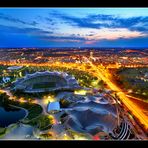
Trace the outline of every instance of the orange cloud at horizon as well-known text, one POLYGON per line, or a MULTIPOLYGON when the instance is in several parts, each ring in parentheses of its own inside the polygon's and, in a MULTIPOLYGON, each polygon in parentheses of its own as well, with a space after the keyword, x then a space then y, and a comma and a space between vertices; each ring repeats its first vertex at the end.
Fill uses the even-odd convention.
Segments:
POLYGON ((90 36, 87 36, 84 38, 90 42, 85 42, 88 43, 94 43, 96 41, 104 39, 109 40, 115 40, 121 38, 127 39, 130 38, 134 38, 147 36, 148 35, 141 32, 136 31, 132 31, 125 28, 117 28, 113 29, 112 27, 112 29, 106 28, 102 28, 104 29, 99 29, 95 34, 90 36))
POLYGON ((90 40, 92 41, 86 41, 85 44, 89 44, 87 45, 95 43, 97 41, 90 40))

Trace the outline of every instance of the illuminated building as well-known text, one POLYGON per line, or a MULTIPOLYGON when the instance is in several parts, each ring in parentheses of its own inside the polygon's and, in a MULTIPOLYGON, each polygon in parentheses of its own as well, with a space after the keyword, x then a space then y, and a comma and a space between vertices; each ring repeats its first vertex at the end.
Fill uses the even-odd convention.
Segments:
POLYGON ((47 92, 59 90, 73 90, 80 87, 77 82, 75 78, 71 76, 66 73, 54 72, 44 71, 46 72, 37 72, 32 74, 28 74, 24 77, 20 79, 16 79, 18 80, 15 82, 14 81, 14 86, 13 90, 19 90, 28 93, 34 93, 47 92))

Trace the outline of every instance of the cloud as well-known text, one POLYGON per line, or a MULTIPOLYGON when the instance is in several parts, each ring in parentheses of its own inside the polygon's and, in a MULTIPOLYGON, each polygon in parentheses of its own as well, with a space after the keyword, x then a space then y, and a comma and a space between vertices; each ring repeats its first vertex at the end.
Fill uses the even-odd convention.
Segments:
POLYGON ((51 25, 55 25, 56 24, 53 19, 46 17, 45 16, 45 20, 51 25))
POLYGON ((51 35, 53 36, 41 36, 40 39, 50 42, 68 42, 66 43, 71 42, 78 42, 76 43, 81 42, 85 41, 85 39, 80 37, 72 36, 74 35, 68 36, 63 36, 65 35, 61 36, 57 36, 51 35))
POLYGON ((17 18, 12 17, 4 14, 2 13, 0 13, 0 19, 1 19, 12 22, 17 23, 26 24, 24 25, 29 25, 36 26, 38 23, 35 21, 28 23, 30 22, 26 22, 17 18))
POLYGON ((81 40, 71 39, 49 39, 45 41, 49 41, 52 42, 50 41, 55 42, 64 42, 69 43, 67 42, 72 42, 76 43, 77 41, 77 43, 82 42, 81 40))
POLYGON ((125 28, 114 28, 116 29, 102 28, 104 29, 99 29, 98 32, 97 30, 95 34, 90 36, 90 35, 85 37, 85 39, 90 40, 97 40, 95 41, 100 40, 104 40, 102 39, 110 40, 114 40, 122 38, 126 39, 130 38, 134 38, 148 36, 148 35, 137 31, 131 31, 125 28))
POLYGON ((96 41, 87 41, 84 43, 88 45, 96 43, 96 41))
POLYGON ((51 35, 47 35, 41 36, 41 39, 48 41, 59 42, 84 42, 86 44, 94 44, 102 40, 110 40, 127 39, 138 38, 143 37, 147 37, 148 35, 142 32, 137 31, 133 31, 129 30, 126 28, 110 28, 92 29, 84 28, 80 30, 75 28, 73 29, 73 34, 67 33, 69 34, 64 33, 54 34, 54 33, 51 35), (79 31, 79 35, 78 33, 79 31))
MULTIPOLYGON (((92 18, 83 17, 85 18, 79 18, 72 16, 71 16, 64 14, 60 13, 57 11, 53 11, 48 15, 51 15, 53 17, 58 18, 65 21, 65 23, 67 23, 73 26, 76 26, 90 28, 99 28, 99 24, 95 24, 94 22, 94 24, 89 22, 92 21, 90 19, 92 18)), ((101 25, 100 26, 101 28, 101 25)))
MULTIPOLYGON (((59 30, 43 29, 33 27, 17 28, 19 27, 6 26, 0 25, 0 30, 1 34, 21 35, 23 34, 23 35, 35 37, 41 40, 45 40, 47 42, 58 42, 83 43, 87 45, 96 44, 96 43, 101 41, 102 40, 111 40, 128 39, 144 37, 148 36, 147 32, 140 31, 136 30, 132 30, 128 28, 124 27, 121 28, 121 25, 119 25, 119 20, 117 23, 119 27, 118 28, 114 26, 114 22, 108 19, 116 20, 117 19, 115 16, 109 15, 96 15, 96 16, 89 18, 89 17, 80 20, 83 22, 85 19, 89 22, 86 23, 90 23, 92 24, 86 27, 78 26, 76 24, 71 26, 63 26, 61 25, 59 30), (100 28, 94 28, 90 27, 93 23, 93 25, 97 25, 98 23, 100 24, 100 28), (103 27, 105 23, 111 27, 103 27), (97 19, 99 16, 100 20, 97 19)), ((143 22, 136 25, 134 23, 133 28, 139 28, 144 26, 147 27, 147 23, 143 22)), ((45 18, 50 22, 53 22, 53 20, 49 18, 45 18)), ((62 16, 62 18, 68 17, 63 15, 62 16)), ((31 22, 34 24, 37 22, 31 22)), ((57 14, 60 16, 61 18, 61 15, 57 14)), ((77 20, 80 18, 76 18, 77 20)))
POLYGON ((148 20, 148 16, 142 16, 134 17, 124 18, 114 15, 107 15, 101 14, 91 15, 87 15, 87 16, 82 18, 61 13, 57 11, 54 11, 49 14, 53 16, 54 17, 59 18, 65 21, 65 23, 67 23, 72 26, 76 26, 82 28, 97 28, 95 29, 104 28, 127 28, 131 30, 143 31, 147 31, 148 33, 148 23, 147 25, 148 20), (141 22, 146 25, 137 26, 135 26, 139 24, 139 22, 141 22))
POLYGON ((38 37, 52 34, 54 32, 50 31, 46 31, 38 28, 30 28, 32 27, 28 28, 21 28, 9 26, 0 25, 0 30, 1 34, 9 35, 7 34, 11 35, 9 34, 14 35, 22 35, 22 34, 26 35, 30 35, 38 37))

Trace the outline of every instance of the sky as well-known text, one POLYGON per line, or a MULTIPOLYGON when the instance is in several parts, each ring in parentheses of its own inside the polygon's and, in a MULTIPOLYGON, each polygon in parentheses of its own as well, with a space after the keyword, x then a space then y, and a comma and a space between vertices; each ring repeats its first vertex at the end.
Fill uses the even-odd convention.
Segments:
POLYGON ((123 47, 148 47, 148 8, 0 8, 0 47, 10 48, 13 47, 123 47))

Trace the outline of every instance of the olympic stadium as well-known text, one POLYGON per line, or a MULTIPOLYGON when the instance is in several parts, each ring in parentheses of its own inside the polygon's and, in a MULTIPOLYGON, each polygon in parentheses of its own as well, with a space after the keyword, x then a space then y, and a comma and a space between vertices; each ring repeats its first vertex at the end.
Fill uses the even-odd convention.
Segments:
POLYGON ((32 74, 28 74, 24 77, 16 80, 13 84, 13 90, 19 90, 26 93, 36 93, 47 92, 59 90, 72 90, 81 88, 78 84, 76 79, 72 76, 68 75, 67 73, 61 72, 53 72, 46 71, 42 72, 36 72, 32 74))

